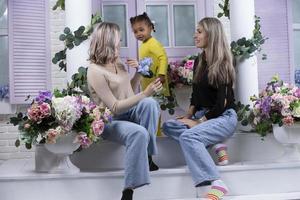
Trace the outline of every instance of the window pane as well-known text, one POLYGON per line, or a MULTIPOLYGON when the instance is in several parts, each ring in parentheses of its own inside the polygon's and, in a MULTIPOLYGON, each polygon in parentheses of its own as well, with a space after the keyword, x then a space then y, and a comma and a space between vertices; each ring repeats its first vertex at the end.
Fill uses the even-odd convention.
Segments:
POLYGON ((293 7, 292 5, 293 13, 293 22, 296 23, 300 23, 300 0, 293 0, 293 7))
POLYGON ((294 31, 294 56, 295 68, 300 70, 300 58, 299 60, 300 56, 300 31, 298 30, 299 31, 294 31))
POLYGON ((194 42, 193 37, 195 29, 195 20, 194 5, 174 5, 173 9, 174 17, 174 24, 175 46, 194 46, 194 42))
POLYGON ((7 1, 5 0, 0 0, 0 29, 5 29, 9 28, 7 26, 7 1))
POLYGON ((6 84, 8 84, 9 80, 9 74, 8 57, 8 36, 0 36, 0 61, 1 59, 0 69, 1 73, 0 74, 0 86, 2 86, 6 84))
POLYGON ((168 20, 168 9, 167 5, 147 5, 146 8, 147 13, 152 21, 154 22, 156 32, 153 32, 153 36, 163 44, 163 46, 171 46, 169 45, 168 20))
POLYGON ((112 22, 118 24, 121 30, 121 40, 122 38, 121 45, 123 47, 127 47, 127 31, 126 27, 127 23, 126 12, 126 6, 124 5, 104 5, 103 8, 103 15, 104 21, 108 22, 112 22))

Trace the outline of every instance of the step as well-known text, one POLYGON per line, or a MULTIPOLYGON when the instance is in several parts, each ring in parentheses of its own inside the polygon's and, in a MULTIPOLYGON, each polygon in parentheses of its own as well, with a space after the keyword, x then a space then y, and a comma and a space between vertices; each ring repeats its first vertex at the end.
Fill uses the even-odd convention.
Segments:
MULTIPOLYGON (((272 162, 277 160, 283 152, 283 146, 277 142, 272 134, 270 134, 262 140, 258 134, 254 133, 244 133, 238 132, 226 142, 228 146, 228 151, 231 163, 242 162, 251 162, 253 161, 272 162)), ((101 171, 122 170, 123 168, 125 150, 124 146, 108 141, 102 141, 98 144, 94 145, 89 148, 73 154, 71 157, 72 162, 83 171, 101 171)), ((153 157, 154 161, 162 168, 171 168, 183 166, 185 165, 185 160, 178 142, 168 137, 157 137, 158 155, 153 157)), ((215 156, 212 152, 212 156, 215 160, 215 156)))
MULTIPOLYGON (((90 172, 81 172, 77 174, 69 175, 38 173, 34 172, 33 160, 27 160, 11 160, 7 161, 0 166, 0 188, 1 200, 16 200, 23 199, 40 200, 42 195, 43 200, 63 199, 62 200, 108 200, 120 199, 120 192, 122 189, 123 177, 124 171, 90 172), (12 188, 19 188, 13 192, 12 188), (33 190, 32 188, 38 188, 33 190)), ((248 197, 249 199, 262 196, 266 198, 270 195, 277 195, 279 199, 286 194, 297 195, 296 197, 300 199, 300 190, 298 180, 300 180, 300 162, 280 163, 245 162, 243 163, 233 163, 232 165, 219 167, 222 178, 231 190, 227 199, 240 199, 248 197)), ((194 188, 188 169, 185 166, 181 167, 160 169, 158 172, 151 172, 151 185, 137 189, 134 194, 134 199, 139 200, 188 199, 192 199, 198 196, 203 197, 208 188, 202 188, 198 189, 194 188)), ((265 198, 257 198, 259 200, 265 198)))

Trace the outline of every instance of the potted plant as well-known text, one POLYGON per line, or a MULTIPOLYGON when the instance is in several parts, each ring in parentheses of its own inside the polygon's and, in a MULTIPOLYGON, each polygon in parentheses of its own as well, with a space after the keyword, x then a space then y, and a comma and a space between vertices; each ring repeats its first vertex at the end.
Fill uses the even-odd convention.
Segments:
MULTIPOLYGON (((110 122, 111 118, 111 112, 106 108, 101 108, 94 103, 87 97, 83 95, 68 95, 64 92, 56 90, 53 95, 50 91, 41 91, 38 96, 34 99, 25 113, 19 113, 15 116, 10 118, 10 123, 18 127, 21 136, 16 140, 15 144, 18 148, 21 142, 25 143, 26 148, 30 149, 32 145, 45 144, 46 149, 58 156, 56 166, 53 166, 49 171, 57 173, 71 173, 79 171, 73 166, 69 160, 68 155, 78 148, 87 148, 93 143, 99 141, 104 128, 105 124, 110 122)), ((43 170, 40 171, 48 171, 47 169, 43 170)))
POLYGON ((168 68, 169 73, 170 87, 172 91, 172 95, 175 96, 176 101, 179 107, 183 109, 183 110, 187 110, 187 109, 189 105, 189 99, 192 91, 193 71, 195 59, 197 58, 197 55, 189 55, 184 58, 184 59, 180 61, 170 62, 168 68))
MULTIPOLYGON (((300 89, 294 85, 286 83, 280 80, 278 76, 274 76, 271 80, 267 85, 265 89, 261 91, 258 97, 252 95, 251 99, 253 102, 253 108, 248 112, 247 119, 257 133, 264 137, 269 133, 273 131, 274 136, 277 141, 283 144, 285 148, 285 152, 280 159, 289 160, 300 160, 300 153, 298 149, 300 142, 300 124, 298 123, 300 120, 300 89)), ((245 122, 244 125, 248 125, 245 122)))

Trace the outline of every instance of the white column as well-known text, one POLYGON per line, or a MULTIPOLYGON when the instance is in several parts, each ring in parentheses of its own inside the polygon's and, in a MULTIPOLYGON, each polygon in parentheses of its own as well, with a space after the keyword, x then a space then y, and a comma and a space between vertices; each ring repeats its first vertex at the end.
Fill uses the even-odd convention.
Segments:
MULTIPOLYGON (((254 0, 230 0, 230 17, 231 39, 235 41, 243 37, 246 37, 246 39, 250 39, 253 35, 254 25, 255 20, 254 16, 255 16, 254 0)), ((252 103, 250 100, 250 96, 254 95, 258 95, 258 78, 257 59, 256 55, 255 55, 241 62, 237 62, 237 71, 236 94, 236 100, 244 104, 250 104, 252 107, 252 103)))
MULTIPOLYGON (((92 4, 91 0, 65 0, 65 17, 66 27, 69 27, 72 32, 76 30, 81 26, 85 26, 86 28, 89 24, 90 26, 92 11, 92 4)), ((73 74, 77 72, 78 68, 81 66, 86 67, 88 64, 87 58, 88 59, 89 40, 86 40, 78 46, 74 46, 74 48, 70 50, 68 48, 67 53, 67 59, 66 57, 67 65, 67 80, 69 83, 72 79, 71 78, 73 74)))

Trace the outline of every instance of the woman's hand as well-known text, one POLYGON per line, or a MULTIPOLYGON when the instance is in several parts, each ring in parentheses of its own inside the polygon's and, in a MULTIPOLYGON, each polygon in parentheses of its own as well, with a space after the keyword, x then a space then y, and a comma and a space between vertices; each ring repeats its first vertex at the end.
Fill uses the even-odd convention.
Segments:
POLYGON ((199 124, 199 122, 195 120, 184 118, 179 119, 177 120, 188 126, 188 128, 191 128, 199 124))
POLYGON ((166 83, 165 82, 165 75, 161 75, 157 76, 159 77, 162 84, 166 83))
POLYGON ((128 58, 125 63, 130 67, 135 68, 137 71, 138 65, 139 67, 139 62, 135 59, 128 58))
POLYGON ((157 79, 150 83, 144 91, 144 94, 148 97, 162 90, 163 88, 162 83, 161 83, 159 78, 157 78, 157 79))
POLYGON ((192 114, 187 113, 185 114, 180 116, 176 116, 176 119, 191 119, 192 115, 192 114))

